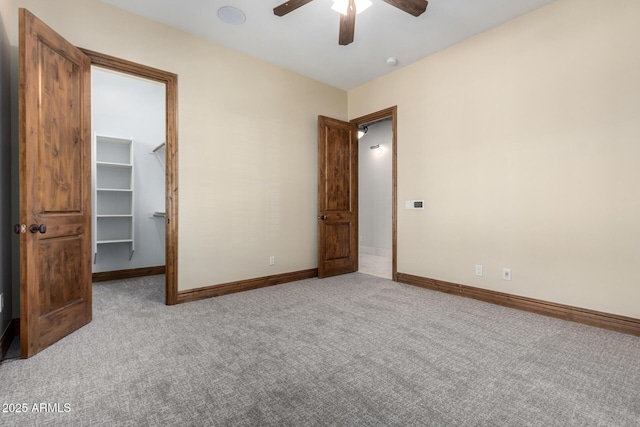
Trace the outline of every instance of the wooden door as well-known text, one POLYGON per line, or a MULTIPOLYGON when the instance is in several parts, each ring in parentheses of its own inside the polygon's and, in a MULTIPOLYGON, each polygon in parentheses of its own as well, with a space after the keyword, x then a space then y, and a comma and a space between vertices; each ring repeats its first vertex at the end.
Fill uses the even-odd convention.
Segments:
POLYGON ((20 9, 19 22, 19 39, 20 177, 20 217, 22 228, 20 239, 21 269, 21 315, 20 328, 22 357, 26 359, 91 321, 92 310, 91 289, 91 165, 90 112, 90 59, 25 9, 20 9))
POLYGON ((325 277, 354 272, 358 269, 358 153, 357 125, 322 116, 318 117, 318 277, 325 277))

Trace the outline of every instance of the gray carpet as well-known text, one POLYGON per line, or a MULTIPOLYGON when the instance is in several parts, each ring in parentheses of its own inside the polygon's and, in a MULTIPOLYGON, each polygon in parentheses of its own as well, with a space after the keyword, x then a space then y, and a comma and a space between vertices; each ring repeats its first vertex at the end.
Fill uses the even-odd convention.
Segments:
POLYGON ((94 284, 94 322, 28 360, 7 360, 0 365, 0 404, 27 403, 28 413, 0 413, 0 426, 151 425, 244 426, 640 426, 640 338, 594 328, 400 284, 359 273, 322 280, 312 279, 171 307, 163 306, 163 276, 94 284), (61 413, 33 412, 33 403, 57 403, 61 413))

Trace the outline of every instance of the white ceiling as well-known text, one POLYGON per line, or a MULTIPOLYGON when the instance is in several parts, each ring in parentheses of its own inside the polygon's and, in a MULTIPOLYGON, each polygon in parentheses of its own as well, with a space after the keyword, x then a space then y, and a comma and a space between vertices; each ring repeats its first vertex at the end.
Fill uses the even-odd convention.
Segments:
POLYGON ((414 17, 379 0, 372 0, 373 5, 356 18, 355 42, 347 46, 338 46, 339 14, 331 10, 332 0, 316 0, 282 17, 274 16, 272 9, 286 0, 102 0, 107 3, 218 43, 339 88, 348 90, 393 71, 551 2, 556 0, 430 0, 426 12, 419 17, 414 17), (221 6, 234 6, 246 12, 246 22, 241 25, 230 25, 218 20, 217 11, 221 6), (386 64, 386 58, 391 56, 398 58, 398 65, 394 68, 386 64))

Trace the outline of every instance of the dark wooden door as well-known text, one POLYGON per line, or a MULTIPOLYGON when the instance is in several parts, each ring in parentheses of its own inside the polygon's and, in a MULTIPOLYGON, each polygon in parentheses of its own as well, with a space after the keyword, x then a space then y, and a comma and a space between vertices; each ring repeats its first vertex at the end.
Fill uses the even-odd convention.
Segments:
POLYGON ((358 271, 358 266, 358 152, 357 125, 322 116, 319 116, 318 121, 318 273, 320 278, 358 271))
POLYGON ((90 59, 25 9, 19 9, 19 33, 20 177, 20 219, 24 229, 20 236, 21 270, 21 312, 20 316, 21 354, 24 359, 31 356, 91 321, 92 311, 91 288, 91 212, 90 59))

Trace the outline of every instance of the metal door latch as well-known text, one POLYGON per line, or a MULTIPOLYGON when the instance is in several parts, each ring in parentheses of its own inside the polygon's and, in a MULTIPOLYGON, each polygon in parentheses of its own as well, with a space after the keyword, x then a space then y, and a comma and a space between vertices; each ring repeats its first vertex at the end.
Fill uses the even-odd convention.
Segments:
POLYGON ((27 226, 24 224, 15 224, 14 227, 14 233, 17 234, 22 234, 26 233, 27 229, 27 226))

